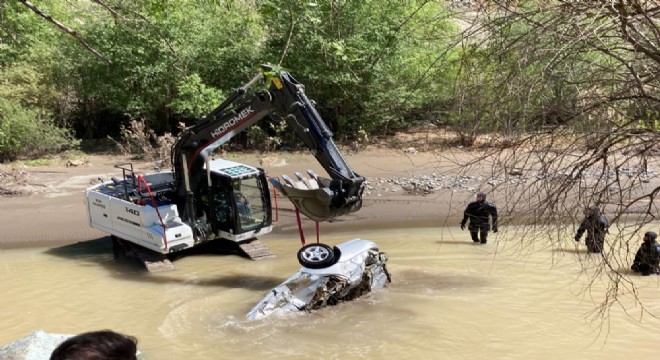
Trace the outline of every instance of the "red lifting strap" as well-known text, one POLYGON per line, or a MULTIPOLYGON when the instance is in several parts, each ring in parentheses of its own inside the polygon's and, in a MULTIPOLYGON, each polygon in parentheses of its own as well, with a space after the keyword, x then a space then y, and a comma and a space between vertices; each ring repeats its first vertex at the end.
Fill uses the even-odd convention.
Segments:
POLYGON ((295 211, 298 228, 302 246, 306 245, 305 244, 305 239, 302 227, 301 222, 300 214, 298 209, 296 206, 295 211))
POLYGON ((168 244, 166 234, 166 227, 159 212, 156 200, 155 199, 148 184, 142 175, 138 175, 138 189, 140 192, 141 188, 141 183, 143 183, 149 195, 152 202, 152 204, 156 211, 160 222, 163 229, 163 236, 165 248, 166 251, 168 248, 168 244))

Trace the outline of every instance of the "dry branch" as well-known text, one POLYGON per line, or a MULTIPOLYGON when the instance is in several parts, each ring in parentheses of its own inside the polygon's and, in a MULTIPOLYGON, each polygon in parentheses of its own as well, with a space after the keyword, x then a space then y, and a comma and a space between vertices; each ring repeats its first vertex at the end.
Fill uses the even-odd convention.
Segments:
POLYGON ((55 19, 50 15, 45 13, 30 2, 26 0, 18 0, 28 8, 38 15, 45 19, 49 22, 53 24, 58 28, 71 36, 77 41, 86 49, 92 53, 96 57, 107 64, 111 64, 111 61, 89 45, 76 31, 68 27, 55 19))

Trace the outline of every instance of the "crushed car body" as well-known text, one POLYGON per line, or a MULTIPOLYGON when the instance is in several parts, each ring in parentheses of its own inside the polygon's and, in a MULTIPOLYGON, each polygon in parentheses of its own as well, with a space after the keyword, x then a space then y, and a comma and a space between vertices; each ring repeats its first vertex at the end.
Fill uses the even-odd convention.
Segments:
POLYGON ((320 243, 306 245, 298 251, 298 260, 303 266, 298 272, 270 291, 268 295, 255 305, 247 315, 248 319, 255 320, 274 315, 280 315, 294 312, 315 310, 342 302, 352 300, 372 291, 383 288, 391 282, 391 277, 386 267, 387 255, 379 250, 378 246, 372 241, 358 238, 344 242, 333 247, 320 243))

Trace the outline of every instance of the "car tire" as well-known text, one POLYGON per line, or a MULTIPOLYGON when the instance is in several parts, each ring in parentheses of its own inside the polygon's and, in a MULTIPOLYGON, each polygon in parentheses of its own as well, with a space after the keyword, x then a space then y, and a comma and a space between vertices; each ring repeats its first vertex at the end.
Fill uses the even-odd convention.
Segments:
POLYGON ((304 267, 311 269, 322 269, 333 265, 338 257, 335 256, 335 252, 333 248, 325 244, 319 243, 314 243, 312 244, 308 244, 299 249, 297 256, 299 263, 304 267))

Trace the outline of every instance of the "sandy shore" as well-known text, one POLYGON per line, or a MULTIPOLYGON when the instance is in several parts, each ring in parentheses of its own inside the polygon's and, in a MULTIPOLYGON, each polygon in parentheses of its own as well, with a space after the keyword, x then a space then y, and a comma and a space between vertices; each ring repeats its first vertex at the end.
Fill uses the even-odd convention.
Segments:
MULTIPOLYGON (((6 176, 0 184, 1 196, 0 218, 3 224, 0 248, 35 247, 66 244, 100 238, 108 235, 89 227, 84 199, 84 190, 100 178, 107 179, 113 176, 121 177, 121 172, 113 167, 118 163, 132 162, 138 173, 153 172, 153 163, 132 160, 126 157, 93 155, 81 158, 74 165, 69 161, 56 161, 46 166, 2 165, 0 173, 19 175, 15 177, 6 176)), ((407 179, 423 176, 453 176, 458 157, 425 152, 377 149, 346 154, 346 159, 355 172, 367 178, 368 186, 361 210, 321 225, 324 232, 350 228, 380 227, 456 226, 466 203, 473 199, 473 189, 439 189, 427 194, 396 184, 396 179, 407 179)), ((226 153, 223 158, 263 167, 271 177, 312 169, 321 175, 326 174, 310 154, 298 152, 279 152, 266 154, 226 153)), ((297 232, 292 203, 278 196, 277 221, 274 232, 297 232)), ((314 228, 310 220, 306 220, 305 227, 314 228)))

